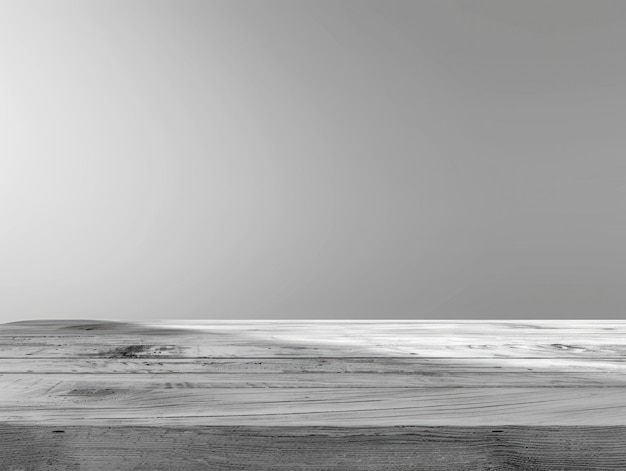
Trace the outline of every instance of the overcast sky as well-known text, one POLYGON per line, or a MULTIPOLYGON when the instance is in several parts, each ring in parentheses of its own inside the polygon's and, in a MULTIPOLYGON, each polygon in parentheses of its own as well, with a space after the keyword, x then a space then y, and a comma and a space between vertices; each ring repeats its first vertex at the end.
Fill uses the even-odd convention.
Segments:
POLYGON ((616 318, 626 314, 626 3, 622 0, 288 0, 0 0, 0 322, 43 318, 152 319, 237 318, 616 318))

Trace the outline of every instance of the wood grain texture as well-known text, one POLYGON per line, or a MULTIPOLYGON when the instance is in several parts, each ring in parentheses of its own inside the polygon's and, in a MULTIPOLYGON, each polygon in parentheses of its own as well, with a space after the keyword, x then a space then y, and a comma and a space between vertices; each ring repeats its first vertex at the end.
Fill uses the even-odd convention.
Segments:
POLYGON ((626 322, 612 321, 437 322, 433 321, 345 321, 155 322, 140 324, 87 321, 49 321, 0 324, 0 469, 514 469, 625 469, 626 409, 626 322))

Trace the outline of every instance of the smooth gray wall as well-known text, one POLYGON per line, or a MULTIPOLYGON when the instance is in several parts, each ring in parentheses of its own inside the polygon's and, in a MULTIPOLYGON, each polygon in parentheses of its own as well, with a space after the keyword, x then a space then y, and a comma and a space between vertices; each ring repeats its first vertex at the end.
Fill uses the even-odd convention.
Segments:
POLYGON ((170 0, 0 0, 0 321, 69 317, 123 319, 184 318, 571 318, 622 317, 626 311, 626 1, 620 0, 379 0, 170 0))

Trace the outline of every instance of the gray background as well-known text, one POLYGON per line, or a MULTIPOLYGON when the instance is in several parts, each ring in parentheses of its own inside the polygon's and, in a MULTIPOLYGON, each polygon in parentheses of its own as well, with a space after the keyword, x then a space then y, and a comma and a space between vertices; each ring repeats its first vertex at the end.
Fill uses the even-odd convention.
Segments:
POLYGON ((156 318, 570 318, 621 317, 626 307, 626 54, 626 2, 619 0, 437 0, 423 1, 311 0, 137 1, 0 0, 0 321, 41 318, 151 319, 156 318))

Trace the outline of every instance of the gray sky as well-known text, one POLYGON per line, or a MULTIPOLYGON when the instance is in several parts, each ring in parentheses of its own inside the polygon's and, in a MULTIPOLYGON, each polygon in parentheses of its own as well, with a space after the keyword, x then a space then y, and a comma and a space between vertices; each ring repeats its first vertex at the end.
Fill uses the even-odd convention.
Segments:
POLYGON ((626 55, 626 2, 619 0, 378 0, 200 0, 0 0, 0 321, 43 318, 153 319, 158 318, 569 318, 623 317, 626 306, 626 55))

